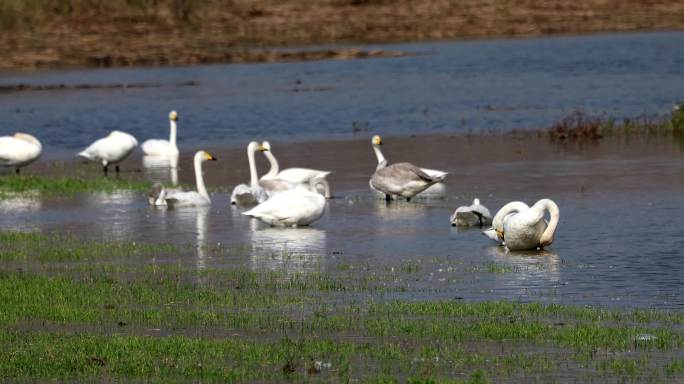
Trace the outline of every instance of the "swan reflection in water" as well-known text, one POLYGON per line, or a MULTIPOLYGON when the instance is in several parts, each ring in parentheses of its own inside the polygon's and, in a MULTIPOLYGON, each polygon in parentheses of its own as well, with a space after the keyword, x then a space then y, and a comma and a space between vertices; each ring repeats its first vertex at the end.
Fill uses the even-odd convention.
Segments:
POLYGON ((118 240, 122 240, 134 238, 137 230, 135 223, 135 218, 131 214, 134 205, 143 201, 139 193, 128 191, 115 191, 111 192, 96 192, 87 194, 84 200, 86 203, 84 208, 88 213, 100 218, 105 217, 107 220, 98 220, 97 228, 109 237, 118 240))
POLYGON ((520 294, 528 294, 530 290, 552 290, 558 287, 561 277, 561 258, 556 254, 547 250, 541 251, 510 251, 502 246, 488 246, 485 253, 496 262, 507 265, 512 267, 513 272, 500 275, 505 279, 504 286, 508 289, 518 290, 520 294))
POLYGON ((164 184, 170 183, 171 186, 178 186, 178 157, 152 156, 147 156, 143 156, 143 168, 146 175, 151 182, 160 182, 164 184))
POLYGON ((283 271, 287 274, 317 272, 322 270, 324 266, 323 260, 326 250, 326 232, 320 229, 312 228, 285 228, 265 227, 256 220, 250 220, 252 251, 250 262, 252 269, 256 271, 283 271))
POLYGON ((43 205, 42 201, 38 193, 34 193, 23 196, 11 196, 6 198, 0 199, 0 222, 3 228, 7 229, 23 231, 24 230, 31 230, 35 229, 35 218, 29 214, 39 213, 43 205))

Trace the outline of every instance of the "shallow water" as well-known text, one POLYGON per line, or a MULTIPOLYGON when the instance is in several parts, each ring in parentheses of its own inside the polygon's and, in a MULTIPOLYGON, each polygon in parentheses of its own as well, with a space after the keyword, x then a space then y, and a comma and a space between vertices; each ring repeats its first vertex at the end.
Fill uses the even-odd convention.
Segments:
POLYGON ((0 113, 3 117, 2 133, 22 131, 36 134, 43 142, 45 159, 70 155, 112 129, 129 131, 140 140, 168 135, 167 113, 173 108, 180 112, 179 140, 181 148, 189 151, 203 145, 240 146, 253 138, 295 141, 366 136, 371 132, 393 135, 436 133, 460 133, 545 127, 579 109, 591 114, 605 114, 616 117, 632 117, 644 114, 666 114, 682 97, 681 86, 684 82, 684 31, 543 38, 409 44, 368 47, 412 53, 402 58, 267 64, 198 66, 192 67, 49 71, 22 74, 0 73, 0 85, 14 84, 55 85, 143 83, 159 87, 119 89, 83 89, 0 93, 0 113), (188 81, 196 82, 196 86, 179 86, 188 81))
MULTIPOLYGON (((241 149, 216 148, 219 161, 205 164, 207 186, 220 188, 212 194, 213 206, 205 209, 150 209, 143 193, 86 194, 71 198, 24 197, 4 200, 0 206, 0 230, 68 231, 91 239, 173 243, 190 247, 190 251, 164 259, 128 261, 134 263, 182 263, 199 269, 245 267, 257 270, 284 270, 292 274, 319 271, 334 273, 351 265, 362 273, 396 273, 395 284, 417 288, 404 295, 395 292, 385 299, 400 297, 411 299, 521 300, 627 308, 681 309, 684 305, 684 277, 682 219, 684 212, 684 145, 666 138, 629 140, 605 139, 598 143, 557 144, 535 136, 498 135, 490 136, 430 136, 386 139, 384 149, 389 159, 408 160, 423 166, 450 171, 445 198, 388 203, 377 199, 368 191, 368 178, 375 168, 369 140, 307 142, 272 146, 282 166, 311 164, 334 171, 330 178, 335 198, 330 200, 325 215, 309 229, 275 229, 239 214, 245 209, 229 206, 229 188, 248 179, 245 155, 241 149), (561 219, 554 244, 544 252, 506 252, 485 238, 478 229, 451 228, 448 218, 458 205, 468 205, 475 196, 493 212, 510 200, 522 200, 530 204, 541 198, 552 197, 561 208, 561 219), (228 248, 228 253, 211 252, 216 247, 228 248)), ((125 162, 122 178, 171 179, 168 170, 140 172, 140 157, 125 162)), ((180 182, 191 184, 195 177, 188 166, 179 169, 180 182)), ((100 176, 97 166, 74 165, 100 176)), ((184 154, 180 164, 189 164, 191 154, 184 154)), ((259 169, 264 173, 266 164, 259 155, 259 169)), ((50 172, 36 165, 33 172, 50 172)))

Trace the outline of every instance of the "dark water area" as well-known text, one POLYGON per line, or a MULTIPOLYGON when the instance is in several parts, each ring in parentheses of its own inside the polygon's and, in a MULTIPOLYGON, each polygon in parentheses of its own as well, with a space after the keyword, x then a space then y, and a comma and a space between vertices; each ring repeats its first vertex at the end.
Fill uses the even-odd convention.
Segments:
MULTIPOLYGON (((368 179, 376 165, 368 138, 283 144, 273 141, 273 151, 283 166, 308 166, 335 171, 329 178, 334 193, 323 217, 309 228, 289 229, 271 228, 240 213, 246 209, 228 205, 231 188, 249 177, 243 148, 215 148, 219 161, 205 166, 206 185, 213 190, 211 208, 157 209, 148 206, 145 194, 129 192, 85 194, 73 197, 21 197, 0 202, 0 230, 67 232, 90 239, 178 244, 190 250, 161 259, 128 260, 133 264, 180 263, 192 268, 237 268, 285 271, 289 273, 334 272, 351 265, 362 273, 396 274, 395 284, 416 288, 405 294, 395 292, 383 299, 435 300, 442 299, 535 301, 616 308, 652 308, 676 310, 684 309, 684 231, 684 144, 670 138, 607 139, 586 143, 554 143, 543 137, 511 135, 465 136, 428 135, 415 138, 387 138, 384 152, 390 161, 406 161, 450 172, 443 198, 386 203, 369 192, 368 179), (508 201, 521 200, 531 204, 544 197, 553 198, 561 208, 561 219, 553 245, 543 252, 508 252, 483 236, 478 229, 451 228, 448 218, 459 205, 468 205, 476 196, 493 212, 508 201), (402 265, 413 272, 401 273, 402 265), (213 252, 220 247, 228 252, 213 252)), ((170 181, 170 170, 143 170, 139 155, 122 163, 122 178, 170 181)), ((178 179, 190 185, 195 180, 188 153, 182 155, 178 179)), ((36 173, 52 172, 52 168, 38 164, 28 169, 36 173)), ((100 169, 94 165, 73 165, 93 172, 99 178, 100 169)), ((257 161, 260 173, 266 172, 266 163, 259 154, 257 161)))
POLYGON ((115 128, 135 135, 139 141, 168 136, 167 113, 172 109, 180 111, 179 142, 180 150, 190 152, 206 144, 240 147, 253 138, 290 142, 365 137, 372 132, 400 136, 415 134, 485 132, 543 128, 577 110, 619 118, 647 115, 663 115, 684 98, 684 32, 662 32, 568 37, 404 44, 367 47, 409 53, 404 58, 182 67, 63 70, 0 74, 0 86, 21 84, 77 86, 77 89, 0 92, 1 134, 22 131, 34 134, 43 142, 43 158, 67 157, 115 128), (150 85, 146 87, 117 88, 96 88, 115 84, 150 85))

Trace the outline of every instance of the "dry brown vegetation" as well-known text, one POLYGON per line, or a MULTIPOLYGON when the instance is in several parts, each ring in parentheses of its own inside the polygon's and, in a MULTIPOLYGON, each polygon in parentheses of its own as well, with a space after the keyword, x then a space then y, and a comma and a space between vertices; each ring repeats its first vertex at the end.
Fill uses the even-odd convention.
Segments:
POLYGON ((300 53, 276 51, 274 47, 329 43, 355 43, 453 39, 504 36, 529 36, 550 34, 667 29, 681 29, 684 25, 684 2, 668 0, 580 0, 574 1, 512 0, 319 0, 33 0, 0 0, 0 69, 20 69, 47 66, 85 66, 152 65, 332 58, 352 58, 384 54, 343 49, 334 52, 312 53, 299 58, 300 53))

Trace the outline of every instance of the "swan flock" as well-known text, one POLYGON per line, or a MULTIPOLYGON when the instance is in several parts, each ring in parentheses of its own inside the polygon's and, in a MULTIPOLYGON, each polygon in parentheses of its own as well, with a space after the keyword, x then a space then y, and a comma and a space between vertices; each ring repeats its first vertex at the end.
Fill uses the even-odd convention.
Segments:
MULTIPOLYGON (((231 205, 252 206, 241 214, 278 227, 296 227, 309 225, 322 217, 328 200, 332 196, 327 177, 333 172, 311 168, 296 167, 281 169, 270 142, 251 141, 247 146, 247 157, 250 177, 249 182, 238 185, 234 188, 230 197, 231 205), (255 157, 258 152, 264 155, 269 164, 269 170, 259 178, 255 157)), ((493 241, 511 251, 542 249, 551 245, 560 219, 560 209, 554 201, 547 198, 541 199, 531 206, 521 201, 514 201, 506 204, 492 217, 489 210, 475 197, 471 205, 458 207, 450 217, 451 226, 466 227, 492 225, 483 234, 493 241)), ((373 193, 383 197, 388 202, 402 197, 409 203, 413 197, 423 194, 427 196, 442 195, 447 172, 428 168, 421 168, 409 162, 389 163, 380 149, 383 144, 381 136, 376 135, 371 138, 371 147, 376 157, 377 165, 369 180, 369 185, 373 193), (433 187, 435 192, 427 193, 433 187)), ((155 183, 148 195, 150 205, 161 207, 195 207, 212 205, 212 201, 204 182, 203 163, 217 160, 210 152, 199 150, 193 156, 196 190, 187 191, 166 187, 160 183, 155 183)), ((137 139, 128 133, 114 129, 106 136, 95 141, 77 155, 82 158, 101 164, 105 176, 110 165, 114 165, 116 172, 120 172, 119 164, 129 156, 138 145, 137 139)), ((13 167, 18 175, 21 169, 38 159, 42 152, 42 146, 39 140, 30 134, 17 132, 13 136, 0 136, 0 166, 13 167)), ((165 164, 175 170, 178 162, 177 127, 179 116, 175 110, 169 113, 169 140, 159 139, 148 139, 140 146, 145 157, 169 160, 165 164)), ((142 163, 157 164, 155 160, 142 163)))

